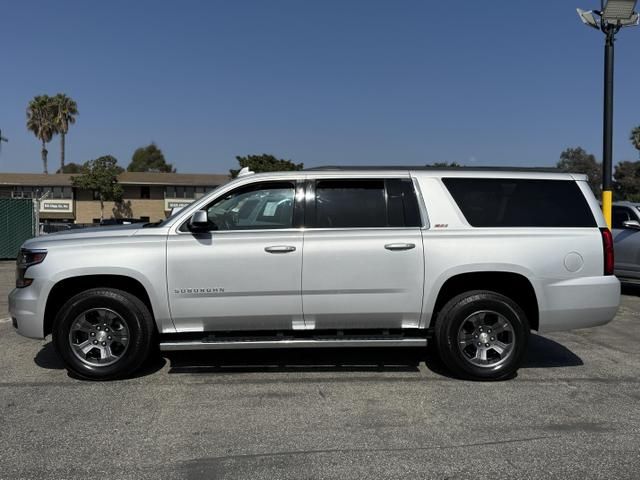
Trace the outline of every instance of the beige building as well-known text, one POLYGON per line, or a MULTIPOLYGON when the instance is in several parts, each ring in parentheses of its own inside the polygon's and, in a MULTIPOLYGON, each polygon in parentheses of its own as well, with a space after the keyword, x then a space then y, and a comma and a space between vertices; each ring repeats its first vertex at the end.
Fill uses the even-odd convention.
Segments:
MULTIPOLYGON (((172 208, 183 206, 229 180, 228 175, 142 172, 124 172, 117 178, 124 191, 122 203, 105 202, 104 218, 127 218, 153 222, 165 218, 172 208)), ((96 223, 100 222, 100 203, 93 191, 81 190, 72 186, 71 174, 60 174, 0 173, 0 198, 33 198, 40 199, 39 210, 41 222, 69 222, 83 224, 96 223)))

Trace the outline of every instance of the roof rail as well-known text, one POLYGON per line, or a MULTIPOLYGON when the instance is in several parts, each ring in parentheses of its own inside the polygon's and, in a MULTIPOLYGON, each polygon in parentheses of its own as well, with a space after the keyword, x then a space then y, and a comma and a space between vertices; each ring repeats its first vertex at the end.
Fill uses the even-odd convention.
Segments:
POLYGON ((306 171, 318 171, 335 170, 339 171, 348 170, 427 170, 461 171, 459 170, 472 171, 486 171, 509 172, 529 172, 552 173, 558 173, 563 171, 554 167, 515 167, 493 166, 473 166, 443 167, 418 165, 380 166, 361 166, 324 166, 314 167, 303 169, 306 171))

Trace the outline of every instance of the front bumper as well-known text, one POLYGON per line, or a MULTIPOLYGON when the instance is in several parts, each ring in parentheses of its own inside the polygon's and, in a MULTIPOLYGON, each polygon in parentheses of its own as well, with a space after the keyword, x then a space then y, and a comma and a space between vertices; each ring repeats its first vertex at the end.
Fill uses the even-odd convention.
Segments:
POLYGON ((8 301, 9 314, 17 328, 18 333, 26 337, 40 339, 44 338, 44 307, 40 295, 40 290, 35 283, 30 286, 25 288, 11 290, 8 301))
POLYGON ((544 296, 544 305, 541 305, 539 327, 540 332, 547 332, 568 330, 600 326, 609 322, 615 317, 620 303, 620 281, 614 276, 600 276, 596 277, 585 277, 546 284, 543 288, 544 296))

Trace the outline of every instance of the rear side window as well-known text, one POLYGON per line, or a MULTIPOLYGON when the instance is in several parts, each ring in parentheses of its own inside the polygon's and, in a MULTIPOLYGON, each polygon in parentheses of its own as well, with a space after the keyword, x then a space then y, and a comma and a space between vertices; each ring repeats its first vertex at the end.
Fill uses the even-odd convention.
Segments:
POLYGON ((469 224, 475 227, 597 227, 596 221, 586 200, 576 182, 569 180, 490 179, 480 178, 442 178, 443 182, 453 197, 469 224))
POLYGON ((411 180, 407 179, 360 179, 356 180, 320 180, 316 182, 315 193, 315 221, 313 226, 319 228, 373 228, 396 227, 417 227, 421 225, 418 206, 411 180))

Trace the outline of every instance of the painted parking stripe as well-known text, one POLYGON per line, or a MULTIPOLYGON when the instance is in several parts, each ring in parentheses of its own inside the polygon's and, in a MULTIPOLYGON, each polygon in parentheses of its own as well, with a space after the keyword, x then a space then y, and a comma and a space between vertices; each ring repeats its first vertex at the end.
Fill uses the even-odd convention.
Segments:
POLYGON ((2 318, 1 320, 0 318, 0 323, 7 323, 11 321, 11 319, 9 318, 2 318))

